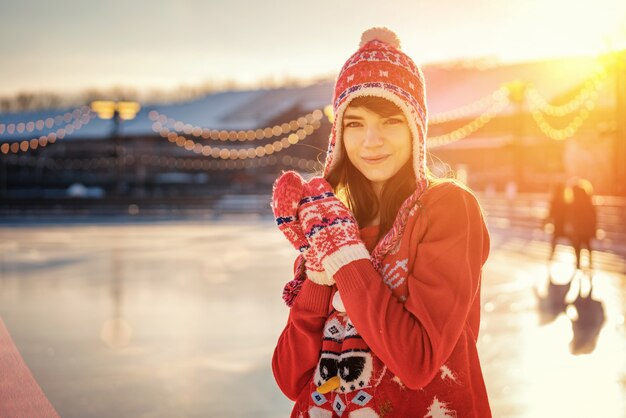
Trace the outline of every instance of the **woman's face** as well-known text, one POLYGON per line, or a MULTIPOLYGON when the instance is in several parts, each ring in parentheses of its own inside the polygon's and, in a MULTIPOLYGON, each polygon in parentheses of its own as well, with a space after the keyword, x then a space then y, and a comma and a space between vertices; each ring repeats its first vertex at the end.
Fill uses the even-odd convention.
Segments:
POLYGON ((405 115, 399 110, 398 114, 384 117, 364 107, 355 107, 349 106, 344 113, 343 122, 343 141, 349 161, 371 182, 376 192, 380 193, 385 182, 395 175, 409 160, 412 155, 412 137, 405 115))

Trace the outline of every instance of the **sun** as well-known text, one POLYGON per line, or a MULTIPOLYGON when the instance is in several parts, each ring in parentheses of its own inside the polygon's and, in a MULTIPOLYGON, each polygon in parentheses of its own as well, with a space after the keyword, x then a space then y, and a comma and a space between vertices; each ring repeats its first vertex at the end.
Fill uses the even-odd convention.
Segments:
POLYGON ((532 47, 538 55, 545 57, 571 55, 599 55, 608 51, 624 24, 624 18, 626 14, 626 2, 611 0, 602 0, 573 2, 568 0, 549 0, 541 3, 537 8, 534 15, 527 22, 528 31, 536 33, 532 47))

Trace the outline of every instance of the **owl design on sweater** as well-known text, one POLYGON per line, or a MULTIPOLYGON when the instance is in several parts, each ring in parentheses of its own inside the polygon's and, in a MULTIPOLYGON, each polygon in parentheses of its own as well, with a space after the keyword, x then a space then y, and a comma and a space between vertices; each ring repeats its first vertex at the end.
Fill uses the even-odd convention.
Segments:
POLYGON ((346 314, 335 310, 326 322, 324 329, 322 351, 314 375, 314 384, 319 387, 334 377, 339 377, 339 386, 336 391, 343 393, 349 393, 369 386, 375 366, 371 352, 346 314))

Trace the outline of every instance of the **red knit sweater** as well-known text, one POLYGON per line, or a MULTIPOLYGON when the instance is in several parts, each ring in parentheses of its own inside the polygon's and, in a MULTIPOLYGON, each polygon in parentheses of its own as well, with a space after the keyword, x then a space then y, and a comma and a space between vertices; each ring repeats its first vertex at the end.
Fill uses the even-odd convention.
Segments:
MULTIPOLYGON (((491 414, 476 348, 480 317, 480 290, 481 270, 489 251, 489 237, 479 205, 471 193, 451 182, 429 188, 421 198, 422 206, 410 215, 398 249, 384 258, 382 275, 375 270, 369 260, 358 260, 345 265, 335 275, 336 286, 322 286, 306 280, 290 311, 288 322, 278 342, 273 359, 274 376, 281 390, 296 402, 291 417, 418 417, 422 418, 461 417, 490 418, 491 414), (340 376, 340 387, 323 395, 316 388, 334 376, 340 376), (337 290, 345 307, 345 313, 332 300, 337 290)), ((364 228, 361 237, 371 252, 375 244, 377 228, 364 228)))

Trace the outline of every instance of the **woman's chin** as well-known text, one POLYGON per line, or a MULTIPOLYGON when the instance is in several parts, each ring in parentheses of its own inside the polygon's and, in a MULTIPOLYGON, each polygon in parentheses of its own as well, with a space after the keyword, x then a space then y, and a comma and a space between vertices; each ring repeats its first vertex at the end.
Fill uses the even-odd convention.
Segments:
POLYGON ((369 173, 363 173, 366 178, 373 184, 383 184, 391 178, 392 178, 395 173, 379 172, 371 172, 369 173))

